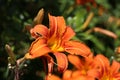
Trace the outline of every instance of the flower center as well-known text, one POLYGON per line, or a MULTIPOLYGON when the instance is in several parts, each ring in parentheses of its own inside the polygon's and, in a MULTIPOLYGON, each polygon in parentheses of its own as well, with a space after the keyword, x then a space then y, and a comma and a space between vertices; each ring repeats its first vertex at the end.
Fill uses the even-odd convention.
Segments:
POLYGON ((51 49, 52 51, 56 52, 60 51, 60 52, 64 51, 64 49, 61 45, 61 40, 59 39, 51 39, 49 40, 48 41, 48 45, 51 49))
POLYGON ((118 80, 114 78, 109 76, 110 75, 105 74, 104 75, 101 80, 118 80))
POLYGON ((108 76, 104 76, 101 80, 110 80, 108 76))

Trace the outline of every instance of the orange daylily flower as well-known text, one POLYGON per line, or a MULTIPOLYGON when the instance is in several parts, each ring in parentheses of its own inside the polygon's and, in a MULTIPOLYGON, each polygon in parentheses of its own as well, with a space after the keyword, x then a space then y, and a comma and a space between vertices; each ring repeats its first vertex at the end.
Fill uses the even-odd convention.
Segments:
POLYGON ((99 72, 99 80, 120 80, 120 70, 119 72, 120 68, 120 63, 116 62, 118 61, 113 60, 112 64, 110 66, 110 63, 108 59, 104 56, 100 54, 98 56, 97 54, 95 61, 96 59, 97 64, 101 65, 100 66, 99 69, 100 67, 99 72))
MULTIPOLYGON (((46 76, 45 80, 89 80, 87 79, 91 80, 95 80, 87 77, 88 78, 86 78, 82 76, 71 77, 67 78, 61 78, 56 75, 49 75, 51 76, 46 76)), ((73 74, 69 73, 69 70, 66 70, 64 74, 65 75, 71 75, 73 74), (69 74, 66 74, 67 73, 69 74)))
POLYGON ((77 73, 77 71, 75 72, 70 70, 66 70, 63 74, 63 78, 61 78, 58 76, 53 74, 45 77, 45 80, 89 80, 87 79, 92 80, 96 80, 90 77, 86 77, 81 75, 82 76, 77 75, 79 76, 74 76, 75 73, 77 73))
POLYGON ((45 77, 45 80, 62 80, 56 75, 52 75, 54 74, 50 75, 49 75, 45 77))
MULTIPOLYGON (((57 63, 58 67, 59 72, 60 71, 64 71, 67 67, 68 63, 67 58, 65 54, 63 54, 63 52, 67 52, 67 53, 79 55, 83 56, 87 56, 91 54, 91 52, 89 48, 84 44, 80 42, 76 41, 69 40, 75 35, 75 33, 72 29, 71 27, 67 26, 66 25, 63 17, 57 17, 49 15, 49 28, 48 28, 45 26, 41 24, 37 25, 33 28, 30 30, 32 37, 36 39, 31 45, 31 46, 28 53, 24 56, 28 59, 33 59, 37 57, 46 56, 48 56, 48 53, 53 53, 53 54, 56 58, 57 63)), ((53 60, 49 61, 50 59, 47 61, 51 62, 53 60)))
POLYGON ((63 79, 61 80, 89 80, 87 79, 91 80, 95 80, 95 78, 94 77, 82 75, 79 70, 74 71, 68 70, 66 70, 63 75, 63 79))
POLYGON ((98 71, 97 66, 95 62, 93 57, 92 56, 80 58, 78 56, 70 55, 69 54, 68 59, 70 62, 71 63, 77 68, 77 70, 72 72, 69 71, 70 74, 71 72, 71 76, 68 77, 68 74, 64 74, 63 77, 63 79, 67 80, 71 78, 76 79, 74 80, 79 80, 80 77, 80 80, 87 80, 89 77, 89 80, 95 80, 98 76, 98 71))

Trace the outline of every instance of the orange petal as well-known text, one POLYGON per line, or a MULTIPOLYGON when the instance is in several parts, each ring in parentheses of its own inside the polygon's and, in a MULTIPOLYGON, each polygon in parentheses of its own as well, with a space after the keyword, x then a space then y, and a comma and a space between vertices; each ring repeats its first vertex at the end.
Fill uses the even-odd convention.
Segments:
POLYGON ((66 26, 65 21, 63 17, 57 17, 57 34, 61 36, 62 36, 66 29, 66 26))
POLYGON ((88 76, 95 78, 94 79, 99 77, 99 73, 98 70, 93 68, 93 69, 88 70, 87 72, 88 76))
POLYGON ((41 36, 46 37, 47 37, 48 33, 48 28, 46 26, 42 25, 36 25, 35 27, 30 30, 30 32, 33 38, 37 38, 41 36))
POLYGON ((57 27, 57 21, 55 16, 48 15, 49 17, 49 24, 50 32, 50 36, 55 35, 56 35, 57 27))
POLYGON ((82 76, 82 74, 80 70, 77 70, 72 73, 72 77, 75 77, 73 78, 80 76, 82 76))
MULTIPOLYGON (((39 57, 44 55, 47 54, 48 52, 52 51, 47 47, 47 45, 46 45, 46 40, 45 39, 39 38, 35 40, 31 45, 30 49, 29 49, 29 54, 31 56, 31 58, 36 58, 36 57, 39 57)), ((30 57, 29 58, 30 58, 30 57)))
POLYGON ((46 66, 47 63, 48 66, 48 70, 47 68, 48 72, 47 70, 48 74, 51 74, 53 70, 53 64, 54 66, 53 59, 51 56, 47 55, 46 55, 44 56, 43 57, 43 61, 46 66), (45 60, 46 58, 47 62, 45 60))
POLYGON ((71 54, 74 54, 84 56, 89 56, 91 53, 91 51, 89 47, 88 47, 84 44, 80 42, 74 41, 68 41, 67 43, 66 41, 64 48, 65 46, 65 51, 71 54))
POLYGON ((120 72, 118 72, 118 73, 113 75, 114 80, 120 80, 120 72))
POLYGON ((61 80, 58 76, 54 75, 50 75, 46 76, 45 80, 61 80))
POLYGON ((71 27, 67 27, 62 39, 66 41, 70 40, 75 34, 75 33, 71 27))
POLYGON ((86 60, 81 60, 86 62, 83 62, 84 64, 91 68, 96 68, 96 63, 94 62, 94 58, 90 56, 83 58, 86 60))
POLYGON ((51 37, 53 35, 59 36, 62 36, 65 31, 66 26, 65 23, 64 18, 62 17, 57 17, 49 15, 49 22, 50 26, 49 24, 50 28, 50 33, 51 37))
POLYGON ((66 55, 63 53, 54 53, 54 54, 56 58, 58 67, 58 71, 63 72, 67 69, 68 65, 68 61, 66 55))
POLYGON ((91 80, 92 79, 85 77, 87 76, 79 75, 81 76, 77 76, 70 79, 73 80, 89 80, 87 79, 91 80))
POLYGON ((74 71, 72 74, 72 78, 74 78, 71 80, 95 80, 95 78, 91 76, 85 75, 83 75, 81 71, 77 70, 78 71, 74 71))
POLYGON ((71 70, 66 70, 63 75, 63 80, 67 80, 71 78, 72 72, 71 70))
POLYGON ((70 55, 68 55, 68 59, 70 62, 71 63, 77 68, 80 69, 83 65, 82 66, 81 61, 78 56, 70 55))
POLYGON ((109 59, 108 61, 107 57, 103 56, 102 54, 98 54, 98 56, 97 54, 95 58, 96 64, 98 64, 101 70, 102 70, 101 73, 104 72, 102 73, 108 72, 108 71, 110 64, 109 59))
POLYGON ((120 63, 116 62, 118 61, 113 60, 110 70, 111 70, 111 72, 113 75, 119 72, 120 68, 120 63))

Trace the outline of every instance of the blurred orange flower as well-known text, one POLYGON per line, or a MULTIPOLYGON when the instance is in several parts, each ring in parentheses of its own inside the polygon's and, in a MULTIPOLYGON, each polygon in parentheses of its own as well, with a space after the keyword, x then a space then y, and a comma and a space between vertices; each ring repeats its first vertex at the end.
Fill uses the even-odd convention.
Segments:
POLYGON ((95 80, 98 76, 98 71, 97 66, 95 62, 93 57, 92 56, 79 58, 78 56, 70 55, 69 54, 68 58, 70 62, 71 63, 78 69, 74 71, 70 74, 72 75, 67 78, 66 76, 68 76, 68 74, 64 74, 63 77, 63 79, 67 80, 71 78, 75 79, 75 78, 79 80, 80 77, 80 80, 87 80, 89 77, 89 80, 95 80))
POLYGON ((113 60, 111 66, 109 60, 104 56, 100 54, 98 54, 98 55, 94 57, 90 56, 88 57, 84 57, 82 58, 77 56, 71 55, 68 56, 68 58, 71 64, 72 63, 74 66, 75 67, 78 69, 68 70, 66 70, 63 74, 63 75, 62 79, 59 79, 61 78, 55 75, 53 75, 47 76, 47 80, 89 80, 87 79, 92 80, 120 80, 120 63, 115 61, 116 60, 113 60))
POLYGON ((57 17, 49 15, 49 28, 48 28, 45 26, 41 24, 37 25, 33 28, 30 30, 32 37, 36 39, 36 40, 32 43, 28 53, 24 56, 28 59, 34 59, 34 58, 48 55, 48 53, 53 53, 53 54, 56 58, 57 63, 58 67, 59 72, 60 71, 64 71, 67 67, 68 63, 67 58, 65 54, 62 52, 67 52, 67 53, 79 55, 83 56, 87 56, 91 54, 91 52, 89 48, 90 47, 88 47, 84 44, 80 42, 76 41, 69 40, 75 35, 75 33, 72 29, 71 27, 66 26, 63 16, 62 18, 61 16, 57 17))
POLYGON ((96 3, 95 0, 76 0, 76 4, 81 5, 85 5, 86 3, 90 3, 95 7, 96 7, 96 3))
POLYGON ((120 70, 119 72, 120 68, 120 63, 116 62, 118 61, 113 60, 111 66, 109 60, 104 56, 100 54, 98 56, 97 54, 95 61, 96 59, 97 65, 98 63, 100 67, 98 68, 100 68, 99 71, 99 80, 120 80, 120 70))
POLYGON ((95 0, 75 0, 76 4, 79 5, 83 5, 81 6, 85 5, 88 12, 89 11, 91 10, 91 6, 85 4, 90 3, 95 9, 97 6, 97 2, 96 4, 95 0))
POLYGON ((92 56, 80 58, 80 57, 73 55, 68 55, 68 58, 70 62, 71 63, 75 66, 73 67, 76 67, 76 69, 70 70, 66 70, 63 74, 63 75, 62 79, 59 79, 61 78, 55 75, 46 76, 46 80, 88 80, 89 79, 90 80, 94 80, 98 78, 98 66, 96 64, 96 62, 95 62, 93 57, 92 56))
POLYGON ((49 75, 45 77, 45 80, 63 80, 61 78, 56 75, 52 75, 54 74, 50 75, 49 75))

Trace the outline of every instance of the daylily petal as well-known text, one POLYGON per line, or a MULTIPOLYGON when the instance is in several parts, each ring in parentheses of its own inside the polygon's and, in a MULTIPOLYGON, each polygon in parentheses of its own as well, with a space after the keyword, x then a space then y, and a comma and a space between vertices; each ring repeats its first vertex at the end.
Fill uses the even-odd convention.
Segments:
POLYGON ((74 71, 73 75, 75 76, 73 77, 83 75, 86 77, 88 77, 88 76, 92 78, 94 80, 93 78, 98 78, 98 74, 99 76, 97 68, 94 62, 94 58, 92 56, 86 57, 81 57, 81 58, 77 56, 73 55, 68 55, 68 59, 70 62, 71 63, 76 67, 77 67, 78 71, 74 71))
POLYGON ((71 54, 81 55, 82 56, 89 56, 91 53, 91 51, 89 47, 88 47, 84 44, 80 42, 76 41, 68 41, 66 42, 64 48, 65 46, 65 51, 71 54))
POLYGON ((66 26, 65 21, 63 17, 57 17, 57 34, 60 36, 62 36, 66 29, 66 26))
POLYGON ((48 15, 49 17, 49 36, 48 43, 49 45, 53 45, 58 39, 57 32, 58 27, 57 26, 57 18, 54 16, 48 15))
POLYGON ((113 78, 114 76, 114 80, 120 80, 120 72, 116 73, 118 74, 114 74, 113 78))
POLYGON ((46 42, 46 40, 41 38, 36 39, 33 43, 32 43, 30 48, 29 51, 29 59, 31 55, 31 58, 34 58, 42 56, 48 53, 49 52, 51 52, 51 50, 47 47, 46 42))
POLYGON ((71 70, 66 70, 63 75, 63 80, 67 80, 71 78, 72 72, 71 70))
POLYGON ((47 55, 41 56, 41 58, 45 67, 44 68, 45 72, 49 74, 47 75, 51 75, 53 70, 54 62, 53 58, 48 54, 47 55))
POLYGON ((67 69, 68 65, 68 61, 66 55, 65 54, 56 52, 55 54, 54 52, 54 54, 56 58, 58 67, 58 71, 63 72, 67 69))
POLYGON ((49 19, 50 29, 50 35, 62 36, 65 31, 66 25, 63 17, 56 17, 49 15, 49 19))
POLYGON ((99 73, 97 69, 90 69, 89 71, 88 69, 87 75, 93 77, 94 78, 98 78, 99 77, 99 73))
POLYGON ((83 75, 80 70, 75 70, 77 71, 73 71, 72 76, 74 78, 78 76, 82 76, 83 75))
POLYGON ((49 35, 50 37, 54 35, 56 35, 57 27, 57 21, 55 16, 48 15, 49 17, 49 25, 50 31, 49 35))
POLYGON ((45 80, 61 80, 58 76, 54 75, 50 75, 46 76, 45 80))
POLYGON ((85 64, 85 66, 91 68, 89 69, 93 68, 96 68, 97 67, 97 63, 96 65, 94 58, 90 56, 86 57, 84 57, 84 60, 82 59, 83 64, 85 64), (84 61, 85 61, 85 62, 84 63, 84 61))
POLYGON ((120 63, 116 62, 118 61, 113 60, 110 70, 112 74, 115 74, 119 72, 120 68, 120 63))
POLYGON ((75 33, 71 27, 67 27, 65 32, 62 38, 63 40, 67 41, 71 39, 75 34, 75 33))
POLYGON ((68 55, 68 59, 70 62, 71 63, 77 68, 79 69, 83 67, 83 64, 82 66, 81 61, 78 56, 72 55, 68 55))
POLYGON ((79 76, 74 77, 70 80, 89 80, 87 79, 91 80, 91 79, 85 76, 81 75, 79 76))
POLYGON ((100 72, 99 77, 99 79, 102 80, 108 79, 113 80, 119 80, 120 78, 120 74, 119 70, 120 68, 120 64, 117 62, 113 60, 112 65, 110 65, 110 63, 108 59, 106 59, 108 58, 104 56, 100 54, 96 56, 95 59, 96 63, 99 64, 100 70, 99 74, 100 72))
POLYGON ((95 58, 96 64, 98 64, 99 65, 101 70, 103 70, 100 72, 108 72, 108 67, 109 69, 110 64, 109 60, 104 56, 102 54, 98 54, 95 58))
MULTIPOLYGON (((54 63, 52 62, 54 62, 52 57, 48 55, 43 56, 44 59, 43 62, 46 58, 47 62, 48 63, 46 63, 48 67, 48 68, 47 71, 48 69, 48 74, 51 74, 53 70, 53 67, 54 63)), ((45 63, 45 62, 44 61, 44 63, 45 63)))
POLYGON ((74 78, 71 80, 89 80, 87 79, 91 80, 95 80, 95 78, 91 76, 87 75, 83 75, 81 71, 80 70, 76 70, 78 71, 74 71, 72 74, 72 78, 74 78))
POLYGON ((41 36, 46 37, 47 37, 48 33, 48 28, 46 26, 42 25, 36 25, 35 27, 30 30, 30 32, 33 38, 37 38, 41 36))

